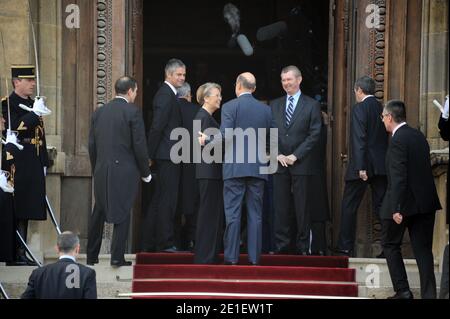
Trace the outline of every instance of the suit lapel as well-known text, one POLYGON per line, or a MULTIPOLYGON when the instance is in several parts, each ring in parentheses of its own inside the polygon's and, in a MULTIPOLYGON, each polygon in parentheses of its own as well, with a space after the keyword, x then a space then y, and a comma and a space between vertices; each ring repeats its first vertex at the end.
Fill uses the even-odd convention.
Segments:
POLYGON ((286 99, 281 99, 279 100, 280 102, 276 105, 275 106, 275 112, 276 122, 281 124, 280 127, 286 128, 286 110, 285 103, 286 99))

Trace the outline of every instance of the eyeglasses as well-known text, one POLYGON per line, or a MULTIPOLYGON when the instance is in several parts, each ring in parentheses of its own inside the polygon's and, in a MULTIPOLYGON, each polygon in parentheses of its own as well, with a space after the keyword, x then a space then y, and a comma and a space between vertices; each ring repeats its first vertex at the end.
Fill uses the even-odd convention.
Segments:
POLYGON ((380 115, 381 120, 383 121, 385 116, 392 115, 389 113, 384 113, 380 115))

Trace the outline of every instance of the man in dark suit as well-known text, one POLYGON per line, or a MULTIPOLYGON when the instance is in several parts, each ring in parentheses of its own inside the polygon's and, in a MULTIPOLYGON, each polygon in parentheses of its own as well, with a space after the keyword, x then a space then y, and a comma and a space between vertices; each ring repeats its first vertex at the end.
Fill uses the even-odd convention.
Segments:
POLYGON ((259 263, 262 246, 262 218, 264 183, 269 175, 263 174, 266 167, 267 170, 266 155, 266 143, 261 142, 269 134, 272 123, 272 116, 269 106, 258 101, 251 95, 256 89, 256 79, 252 73, 243 73, 237 79, 235 87, 236 98, 223 105, 221 116, 222 121, 220 129, 225 142, 225 160, 223 165, 224 193, 224 206, 226 222, 226 227, 224 237, 224 259, 226 264, 237 264, 239 257, 241 214, 242 205, 245 199, 247 211, 247 239, 249 263, 254 266, 259 263), (253 141, 251 135, 255 137, 253 141))
MULTIPOLYGON (((49 114, 41 112, 34 106, 35 102, 31 97, 36 86, 35 67, 31 65, 15 65, 10 68, 14 90, 8 98, 2 100, 2 110, 6 123, 6 129, 17 132, 17 139, 24 149, 14 155, 14 186, 15 190, 13 199, 15 219, 18 230, 25 241, 27 240, 28 220, 46 220, 46 192, 45 179, 46 171, 49 165, 43 117, 49 114)), ((17 249, 15 265, 36 265, 25 257, 25 249, 17 242, 17 249)))
POLYGON ((436 299, 436 281, 434 273, 434 262, 432 248, 435 214, 441 207, 434 182, 430 160, 430 150, 427 140, 421 132, 408 126, 406 122, 405 104, 401 101, 393 100, 387 103, 382 114, 382 119, 387 130, 392 136, 386 156, 386 167, 388 183, 385 197, 382 204, 380 213, 382 220, 382 244, 393 286, 396 294, 388 299, 413 299, 410 289, 401 252, 401 246, 404 233, 407 227, 419 271, 421 292, 422 299, 436 299))
POLYGON ((368 185, 371 185, 373 210, 379 218, 379 211, 386 189, 386 179, 385 158, 388 141, 388 135, 379 119, 382 112, 383 107, 373 95, 375 92, 375 83, 373 79, 367 76, 363 76, 356 81, 354 88, 355 96, 357 103, 352 109, 350 127, 350 145, 351 153, 345 177, 345 187, 342 201, 340 230, 338 242, 337 253, 350 256, 353 255, 356 233, 357 210, 363 198, 368 185))
POLYGON ((177 59, 170 59, 166 65, 165 70, 165 81, 155 95, 153 101, 153 118, 151 127, 148 133, 148 148, 153 170, 155 174, 155 193, 145 219, 144 226, 147 231, 144 237, 144 249, 168 252, 176 252, 177 248, 174 245, 174 229, 175 215, 178 201, 178 197, 181 166, 171 161, 171 150, 178 140, 171 140, 170 135, 174 129, 181 127, 182 121, 179 102, 177 96, 177 88, 181 87, 185 81, 186 73, 186 67, 184 63, 177 59))
POLYGON ((137 82, 131 77, 121 77, 115 84, 116 97, 108 104, 97 109, 92 117, 89 140, 89 152, 94 180, 95 205, 89 221, 88 232, 87 263, 92 265, 98 262, 98 256, 101 246, 103 230, 105 221, 114 224, 114 231, 111 246, 111 265, 115 267, 132 265, 130 261, 125 261, 124 257, 132 207, 139 189, 139 177, 145 182, 150 182, 151 178, 143 118, 140 110, 133 104, 137 93, 137 82))
MULTIPOLYGON (((449 299, 449 245, 447 244, 445 248, 443 260, 442 265, 442 273, 440 289, 440 299, 449 299)), ((444 108, 444 112, 440 118, 438 126, 440 131, 440 134, 443 140, 448 141, 450 140, 450 130, 449 111, 449 96, 447 96, 444 108)), ((450 184, 447 177, 447 188, 446 194, 447 198, 446 203, 446 217, 447 225, 449 222, 449 210, 450 206, 449 197, 449 188, 450 184)), ((447 168, 447 175, 448 177, 449 172, 447 168)))
POLYGON ((288 66, 282 70, 281 75, 282 87, 288 94, 271 102, 272 111, 275 125, 278 129, 279 148, 278 169, 274 177, 275 236, 276 248, 276 253, 289 253, 291 225, 290 213, 291 209, 291 197, 293 193, 296 220, 297 224, 296 249, 298 254, 309 255, 310 247, 311 213, 307 206, 307 202, 310 177, 319 174, 320 170, 314 161, 318 160, 310 155, 316 146, 319 140, 322 124, 320 106, 317 101, 307 96, 300 91, 300 85, 302 81, 301 71, 295 66, 288 66))
POLYGON ((75 261, 79 253, 80 247, 78 236, 70 232, 65 232, 58 236, 57 243, 57 249, 59 256, 59 261, 34 270, 30 276, 27 288, 20 298, 24 299, 97 299, 96 276, 95 270, 80 264, 75 261))
POLYGON ((193 160, 193 154, 192 147, 194 138, 196 138, 198 132, 193 133, 193 122, 200 108, 200 106, 192 102, 191 87, 186 81, 181 87, 177 89, 178 96, 182 121, 182 127, 189 132, 190 139, 185 141, 190 145, 182 145, 187 149, 191 150, 189 155, 188 160, 183 159, 181 166, 179 197, 177 208, 176 219, 175 236, 177 240, 179 248, 184 248, 192 251, 194 247, 196 228, 195 230, 199 201, 199 190, 197 181, 195 177, 196 165, 193 160), (184 217, 184 224, 183 221, 183 215, 184 217))

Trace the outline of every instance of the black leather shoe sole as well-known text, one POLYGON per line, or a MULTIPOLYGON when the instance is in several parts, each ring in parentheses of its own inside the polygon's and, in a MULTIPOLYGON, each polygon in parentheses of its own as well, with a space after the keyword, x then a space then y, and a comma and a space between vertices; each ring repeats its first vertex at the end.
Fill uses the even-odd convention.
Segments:
POLYGON ((111 266, 113 267, 130 266, 132 265, 132 262, 130 261, 111 261, 111 266))

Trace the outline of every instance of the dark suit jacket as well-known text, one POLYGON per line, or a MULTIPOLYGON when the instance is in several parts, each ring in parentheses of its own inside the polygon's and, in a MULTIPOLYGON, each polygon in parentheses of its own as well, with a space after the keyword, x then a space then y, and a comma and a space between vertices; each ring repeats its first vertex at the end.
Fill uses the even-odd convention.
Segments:
MULTIPOLYGON (((222 163, 205 163, 202 157, 201 162, 196 164, 196 179, 222 179, 222 163)), ((214 128, 219 129, 219 125, 217 122, 205 109, 201 108, 196 115, 195 120, 201 121, 201 131, 203 132, 210 128, 214 128)), ((214 156, 214 153, 211 153, 211 156, 214 156)), ((204 146, 201 150, 203 151, 204 146)))
POLYGON ((148 134, 148 146, 149 156, 151 159, 170 160, 170 151, 173 145, 178 142, 170 139, 170 135, 173 129, 181 127, 182 123, 178 98, 167 84, 164 82, 154 97, 153 102, 153 118, 151 127, 148 134))
POLYGON ((382 204, 380 214, 382 219, 391 219, 394 213, 399 212, 404 216, 411 216, 417 214, 423 214, 434 213, 441 208, 432 173, 430 159, 430 151, 428 143, 421 132, 406 125, 399 128, 391 139, 387 153, 386 159, 386 163, 388 184, 386 194, 382 204))
POLYGON ((193 143, 198 143, 197 140, 198 132, 193 132, 193 122, 196 115, 200 108, 200 106, 190 102, 183 98, 179 98, 180 111, 182 120, 182 127, 186 129, 189 133, 190 139, 187 141, 190 145, 182 145, 190 150, 190 155, 189 162, 182 162, 181 169, 181 173, 179 199, 179 206, 181 206, 183 214, 186 215, 195 214, 197 209, 197 205, 199 194, 197 183, 195 179, 196 169, 196 165, 193 161, 193 155, 194 151, 192 147, 193 143))
POLYGON ((269 176, 260 174, 260 168, 268 166, 259 159, 266 159, 266 146, 272 123, 272 115, 269 106, 258 101, 250 94, 245 94, 228 102, 223 105, 221 115, 221 132, 225 139, 225 161, 223 165, 223 180, 234 178, 251 177, 261 178, 267 180, 269 176), (227 127, 229 129, 241 129, 245 132, 248 129, 252 129, 256 134, 256 140, 252 142, 245 138, 241 146, 236 138, 231 139, 227 139, 226 132, 227 127), (266 129, 266 133, 263 137, 258 131, 259 128, 266 129), (254 147, 256 154, 250 154, 251 147, 254 147), (239 162, 239 154, 243 155, 243 160, 239 162), (265 139, 264 143, 259 143, 256 141, 265 139), (252 162, 252 155, 256 160, 252 162), (253 144, 250 148, 250 142, 253 144))
POLYGON ((139 187, 140 178, 150 175, 144 124, 141 112, 136 106, 120 98, 116 98, 106 105, 97 109, 92 117, 89 141, 89 152, 94 179, 94 188, 96 203, 106 214, 106 220, 110 223, 119 224, 127 218, 133 206, 139 187))
MULTIPOLYGON (((450 121, 446 120, 441 117, 440 118, 438 126, 440 131, 440 134, 443 140, 448 141, 450 140, 450 121)), ((447 219, 447 225, 449 222, 449 210, 450 202, 448 201, 449 187, 450 184, 447 180, 447 202, 446 209, 447 219)))
POLYGON ((95 270, 77 263, 70 259, 61 259, 57 262, 34 270, 31 275, 26 290, 21 297, 23 299, 97 299, 96 276, 95 270), (72 285, 75 288, 70 288, 72 285), (79 289, 77 286, 79 283, 79 289), (69 289, 67 286, 69 284, 69 289))
POLYGON ((359 170, 366 170, 369 177, 376 175, 386 175, 385 162, 386 151, 388 146, 388 134, 380 118, 383 107, 374 96, 367 98, 362 102, 356 104, 352 109, 350 133, 350 146, 351 152, 345 178, 347 181, 359 179, 359 170))
POLYGON ((272 110, 275 125, 278 129, 279 149, 279 154, 288 155, 294 154, 298 159, 294 165, 287 168, 278 165, 278 169, 277 173, 285 173, 287 169, 292 175, 316 175, 319 173, 314 159, 311 155, 313 149, 319 140, 322 123, 320 108, 320 104, 315 100, 302 93, 298 101, 294 114, 288 127, 286 125, 286 107, 287 95, 275 100, 270 103, 272 110))
MULTIPOLYGON (((29 107, 33 107, 34 101, 30 98, 24 99, 13 92, 9 98, 11 121, 11 129, 18 132, 19 143, 23 145, 24 149, 15 155, 15 172, 14 176, 15 182, 14 205, 15 209, 15 219, 45 220, 47 217, 45 198, 46 192, 45 179, 43 167, 49 167, 49 163, 47 149, 44 125, 42 118, 31 112, 26 111, 20 108, 19 103, 29 107), (39 138, 39 147, 36 149, 36 143, 32 145, 33 139, 36 141, 36 134, 39 138), (30 191, 30 185, 33 185, 33 191, 30 191)), ((6 128, 8 128, 8 116, 7 99, 2 100, 2 108, 3 116, 6 122, 6 128)))

